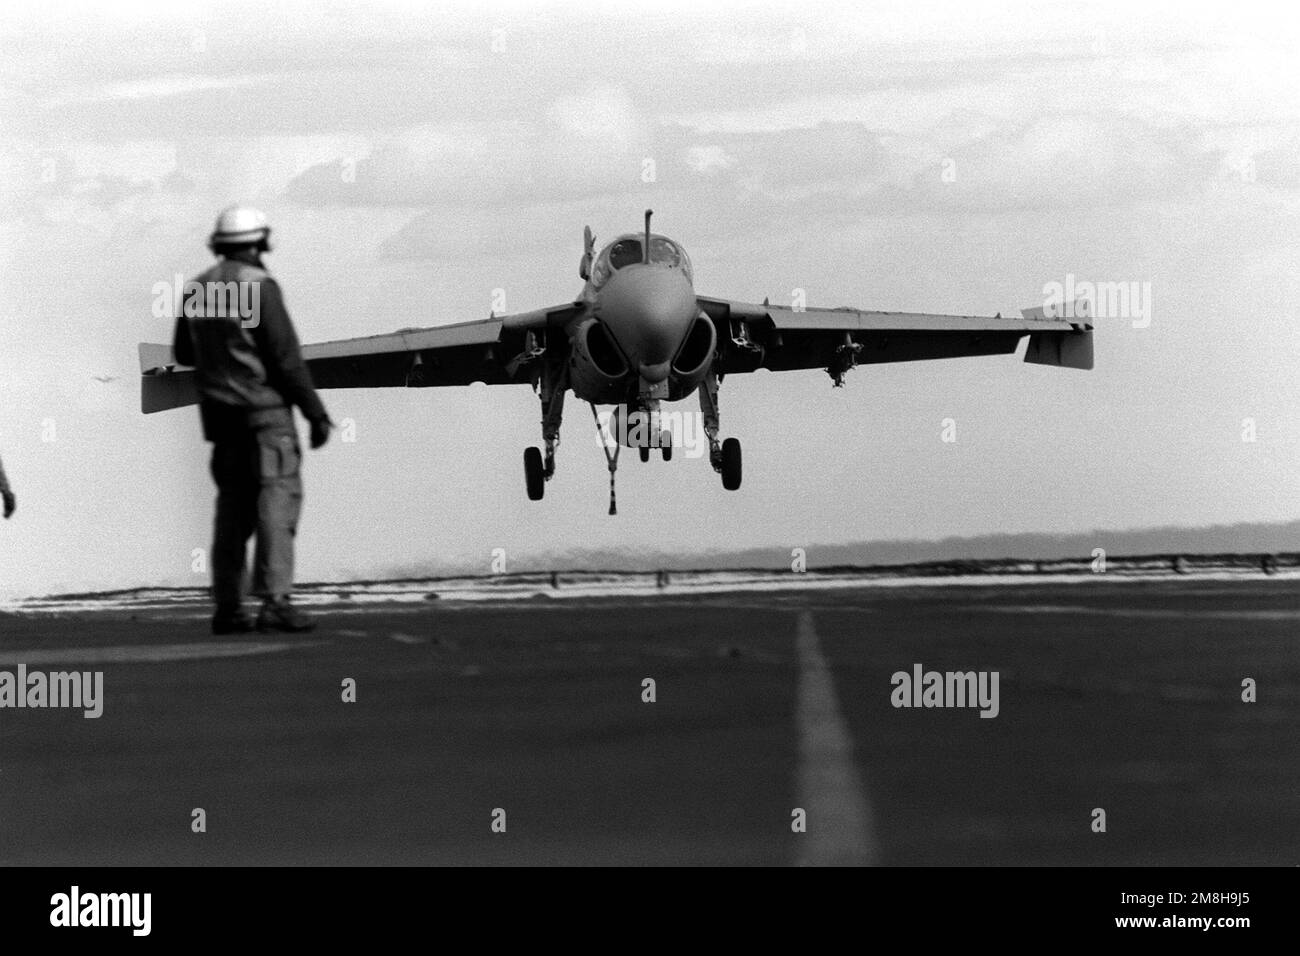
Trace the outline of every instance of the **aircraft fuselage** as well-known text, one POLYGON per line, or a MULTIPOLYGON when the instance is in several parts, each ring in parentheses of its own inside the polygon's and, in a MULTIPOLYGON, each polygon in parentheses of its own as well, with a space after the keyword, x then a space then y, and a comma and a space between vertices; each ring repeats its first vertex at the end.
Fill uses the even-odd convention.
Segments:
POLYGON ((659 401, 684 399, 694 392, 711 366, 716 340, 713 324, 700 310, 694 289, 691 265, 683 249, 667 237, 648 233, 619 236, 597 255, 584 259, 583 273, 588 279, 579 299, 588 306, 566 329, 571 345, 569 383, 578 399, 594 403, 652 407, 659 401))

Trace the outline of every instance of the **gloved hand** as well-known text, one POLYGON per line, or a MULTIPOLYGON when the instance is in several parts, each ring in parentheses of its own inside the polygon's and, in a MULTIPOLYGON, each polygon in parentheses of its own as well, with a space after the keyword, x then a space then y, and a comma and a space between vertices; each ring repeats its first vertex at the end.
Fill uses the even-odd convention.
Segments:
POLYGON ((3 499, 3 515, 5 519, 9 519, 16 509, 16 496, 10 491, 5 491, 1 496, 3 499))
POLYGON ((326 416, 311 422, 310 428, 310 445, 313 450, 319 449, 327 443, 331 431, 334 426, 331 420, 326 416))

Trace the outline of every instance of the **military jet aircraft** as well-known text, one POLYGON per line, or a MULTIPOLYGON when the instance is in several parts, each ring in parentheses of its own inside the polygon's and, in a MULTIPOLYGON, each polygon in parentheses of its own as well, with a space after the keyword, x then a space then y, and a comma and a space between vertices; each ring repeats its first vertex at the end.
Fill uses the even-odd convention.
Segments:
MULTIPOLYGON (((605 442, 610 481, 610 514, 617 513, 614 484, 620 447, 637 447, 643 462, 657 446, 666 461, 672 457, 671 437, 654 426, 661 403, 680 401, 697 392, 712 465, 729 491, 741 487, 741 445, 734 436, 719 442, 718 385, 727 374, 823 368, 837 387, 856 365, 1012 353, 1027 335, 1026 362, 1082 369, 1093 368, 1092 326, 1083 303, 1023 310, 1020 318, 961 316, 754 304, 697 295, 691 261, 680 244, 651 231, 651 211, 646 210, 643 231, 619 236, 595 255, 594 236, 587 226, 578 274, 586 282, 576 300, 548 308, 455 324, 307 345, 303 350, 317 388, 350 388, 530 384, 541 400, 543 445, 523 452, 527 497, 540 501, 553 474, 566 392, 589 404, 600 428, 596 405, 617 405, 610 429, 618 442, 605 442), (650 427, 625 427, 635 418, 650 427)), ((192 371, 176 365, 169 346, 141 344, 142 407, 145 414, 197 402, 192 371)))

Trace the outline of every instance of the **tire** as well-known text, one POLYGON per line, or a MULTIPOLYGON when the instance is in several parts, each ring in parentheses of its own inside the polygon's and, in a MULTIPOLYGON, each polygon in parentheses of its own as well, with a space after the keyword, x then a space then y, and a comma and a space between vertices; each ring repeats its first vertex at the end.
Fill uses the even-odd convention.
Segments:
POLYGON ((742 462, 741 447, 739 441, 734 438, 727 438, 722 445, 722 465, 721 472, 724 489, 731 491, 738 490, 741 484, 742 474, 742 462))
POLYGON ((541 450, 536 447, 529 447, 524 450, 524 462, 527 492, 529 499, 535 501, 542 500, 545 488, 545 477, 541 450))
POLYGON ((641 462, 648 462, 650 455, 650 448, 647 446, 643 446, 638 449, 641 462))
POLYGON ((672 436, 670 432, 662 432, 660 438, 660 445, 662 457, 665 462, 672 461, 673 448, 671 442, 672 436))

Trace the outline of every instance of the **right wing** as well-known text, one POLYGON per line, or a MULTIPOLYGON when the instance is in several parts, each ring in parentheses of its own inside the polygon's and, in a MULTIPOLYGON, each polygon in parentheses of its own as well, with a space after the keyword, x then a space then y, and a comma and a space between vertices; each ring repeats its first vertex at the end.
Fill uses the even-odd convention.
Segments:
MULTIPOLYGON (((475 382, 490 384, 520 384, 532 381, 534 363, 544 350, 547 329, 563 325, 586 306, 576 302, 545 309, 469 322, 305 345, 302 350, 316 388, 427 387, 465 385, 475 382)), ((177 365, 170 346, 140 343, 139 352, 142 375, 142 411, 146 414, 197 403, 198 397, 192 369, 177 365)))
POLYGON ((720 350, 718 369, 724 374, 757 370, 827 369, 837 381, 852 365, 980 356, 1014 353, 1022 337, 1029 336, 1025 362, 1083 369, 1093 368, 1092 323, 1084 299, 1074 302, 1067 318, 1062 307, 1024 309, 1019 317, 949 315, 872 311, 849 308, 803 308, 747 303, 700 296, 697 302, 717 327, 720 350))

